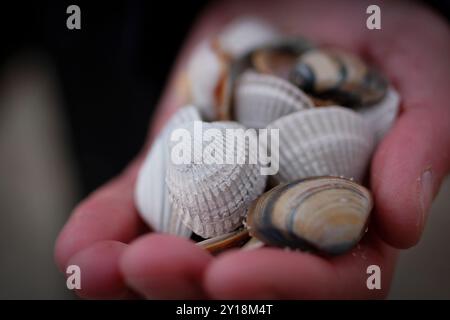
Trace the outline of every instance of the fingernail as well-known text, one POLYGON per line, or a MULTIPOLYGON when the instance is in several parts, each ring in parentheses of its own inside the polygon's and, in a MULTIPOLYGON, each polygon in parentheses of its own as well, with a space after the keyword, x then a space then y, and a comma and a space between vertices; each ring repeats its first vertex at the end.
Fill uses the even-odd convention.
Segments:
POLYGON ((418 225, 422 228, 424 227, 431 205, 433 197, 433 177, 432 173, 431 168, 427 168, 421 175, 419 179, 419 198, 420 212, 419 216, 418 225))

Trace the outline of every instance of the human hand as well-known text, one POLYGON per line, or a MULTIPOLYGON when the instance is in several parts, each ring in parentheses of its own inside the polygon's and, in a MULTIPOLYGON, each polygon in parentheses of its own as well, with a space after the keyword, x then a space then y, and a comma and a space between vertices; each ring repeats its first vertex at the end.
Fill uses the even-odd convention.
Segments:
MULTIPOLYGON (((402 102, 400 114, 394 126, 378 147, 374 155, 370 172, 370 187, 374 195, 375 206, 368 232, 357 247, 345 255, 326 259, 312 254, 267 248, 250 251, 233 250, 214 258, 190 241, 163 234, 149 234, 141 236, 146 230, 134 207, 134 183, 144 152, 118 177, 95 192, 77 207, 58 238, 55 250, 56 260, 61 270, 72 264, 80 266, 82 273, 82 289, 77 293, 84 298, 123 298, 141 296, 149 298, 257 298, 284 298, 288 299, 309 298, 377 298, 386 296, 394 270, 397 250, 410 247, 417 243, 424 228, 430 205, 450 167, 450 110, 447 88, 450 81, 450 49, 448 24, 428 9, 416 3, 391 2, 381 5, 382 29, 370 31, 366 27, 366 8, 371 3, 363 1, 308 1, 280 0, 275 2, 267 1, 223 1, 210 7, 201 18, 181 55, 172 79, 176 77, 192 47, 202 38, 217 31, 232 18, 243 15, 256 15, 291 33, 303 35, 319 43, 337 45, 356 52, 370 60, 385 73, 400 93, 402 102), (367 266, 376 264, 381 267, 381 290, 369 290, 366 286, 367 266)), ((166 90, 149 137, 149 141, 182 102, 176 94, 173 79, 166 90)))

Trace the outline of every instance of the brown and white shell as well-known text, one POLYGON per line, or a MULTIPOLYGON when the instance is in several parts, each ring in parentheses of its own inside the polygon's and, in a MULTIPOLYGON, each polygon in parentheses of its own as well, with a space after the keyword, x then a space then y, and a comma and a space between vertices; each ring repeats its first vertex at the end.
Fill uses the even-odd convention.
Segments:
POLYGON ((205 120, 229 120, 228 109, 230 89, 230 79, 231 75, 230 66, 231 62, 238 59, 252 49, 274 40, 278 35, 276 30, 262 20, 254 17, 244 17, 233 22, 226 26, 218 36, 210 38, 202 42, 195 48, 187 65, 187 79, 191 102, 199 107, 201 113, 205 120))
POLYGON ((317 49, 315 50, 310 50, 301 55, 298 60, 290 75, 290 80, 306 92, 317 98, 333 101, 336 104, 348 107, 357 107, 371 105, 380 101, 385 96, 388 84, 386 79, 378 72, 374 69, 370 67, 360 59, 351 53, 335 49, 317 49))
POLYGON ((278 186, 265 193, 254 202, 249 210, 247 225, 252 236, 269 245, 281 247, 289 247, 295 249, 319 251, 333 255, 344 253, 353 247, 362 237, 366 229, 367 221, 373 205, 373 201, 370 192, 362 186, 350 180, 337 177, 317 177, 304 180, 300 180, 278 186))
POLYGON ((248 242, 250 237, 247 228, 241 228, 241 229, 222 235, 201 241, 196 244, 213 254, 217 254, 229 249, 242 246, 248 242))

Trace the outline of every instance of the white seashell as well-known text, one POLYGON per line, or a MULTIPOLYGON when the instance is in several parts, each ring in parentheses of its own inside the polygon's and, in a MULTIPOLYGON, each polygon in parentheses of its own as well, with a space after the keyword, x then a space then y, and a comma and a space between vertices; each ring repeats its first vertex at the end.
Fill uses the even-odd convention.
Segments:
POLYGON ((168 192, 165 180, 167 164, 169 159, 168 139, 171 131, 184 123, 195 120, 200 120, 200 116, 196 108, 192 106, 188 106, 180 109, 168 122, 153 144, 138 174, 135 190, 135 202, 139 213, 145 222, 152 226, 156 231, 168 233, 185 237, 190 237, 192 231, 182 224, 177 215, 173 214, 168 198, 168 192))
POLYGON ((254 237, 251 237, 251 238, 246 244, 241 247, 241 250, 247 250, 245 251, 258 249, 264 247, 265 244, 261 241, 258 239, 254 237))
POLYGON ((211 121, 218 118, 218 113, 217 109, 221 103, 222 98, 217 95, 219 89, 226 79, 228 70, 228 63, 233 59, 258 46, 273 40, 277 35, 271 27, 259 19, 253 18, 243 18, 237 20, 229 25, 215 38, 210 38, 200 43, 193 52, 188 62, 187 69, 187 75, 192 103, 198 107, 204 119, 211 121))
MULTIPOLYGON (((310 109, 287 115, 275 121, 268 126, 269 129, 278 128, 280 140, 279 161, 279 171, 276 177, 278 181, 287 182, 302 178, 330 175, 335 176, 341 176, 359 181, 363 178, 374 147, 374 134, 361 116, 352 110, 340 107, 333 106, 329 107, 310 109)), ((276 151, 273 155, 276 161, 276 151)))
POLYGON ((358 110, 363 117, 369 124, 375 133, 376 143, 379 143, 392 126, 395 120, 399 110, 400 101, 400 97, 397 91, 393 88, 389 87, 384 98, 379 102, 373 105, 362 108, 358 110))
POLYGON ((287 81, 278 77, 270 75, 247 71, 241 75, 237 82, 235 95, 234 108, 234 114, 237 121, 250 128, 264 128, 270 123, 281 117, 294 112, 310 108, 314 106, 311 100, 299 89, 287 81))
POLYGON ((235 58, 240 56, 255 48, 268 43, 279 37, 278 32, 270 25, 263 20, 255 17, 242 17, 228 24, 218 36, 218 42, 220 49, 232 57, 235 58))
POLYGON ((247 139, 238 140, 233 149, 223 137, 227 128, 236 129, 242 129, 242 134, 244 134, 243 126, 232 122, 223 123, 202 123, 203 131, 212 129, 210 139, 206 142, 201 139, 195 139, 196 126, 192 123, 182 126, 195 138, 181 141, 177 145, 171 144, 171 153, 176 152, 182 143, 183 150, 193 150, 191 159, 185 163, 181 164, 169 163, 166 180, 169 192, 169 198, 174 212, 179 215, 183 223, 197 234, 205 238, 215 237, 232 231, 241 225, 245 216, 247 208, 256 197, 264 191, 266 176, 260 175, 260 167, 258 163, 253 164, 242 161, 242 155, 249 153, 247 139), (242 164, 216 164, 217 157, 224 157, 231 154, 234 158, 237 154, 242 164), (215 153, 202 152, 208 147, 213 148, 215 153))
POLYGON ((204 119, 211 120, 216 119, 216 111, 214 107, 217 103, 215 96, 216 89, 219 84, 219 80, 224 72, 225 68, 224 63, 218 54, 212 49, 212 41, 208 40, 200 43, 191 56, 187 66, 187 74, 192 102, 199 110, 204 119))

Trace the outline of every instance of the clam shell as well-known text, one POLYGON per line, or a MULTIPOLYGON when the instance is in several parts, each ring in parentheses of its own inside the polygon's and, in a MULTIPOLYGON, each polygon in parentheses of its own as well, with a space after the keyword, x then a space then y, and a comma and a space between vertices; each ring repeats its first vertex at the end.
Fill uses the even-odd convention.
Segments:
POLYGON ((192 231, 182 224, 177 215, 173 214, 168 197, 168 190, 165 182, 166 172, 169 157, 168 150, 168 137, 171 131, 187 121, 200 120, 200 116, 196 108, 192 106, 182 107, 177 113, 175 113, 156 139, 146 157, 138 174, 135 189, 135 203, 139 213, 145 222, 149 224, 155 231, 164 232, 184 237, 190 237, 192 231))
MULTIPOLYGON (((326 175, 341 176, 359 181, 363 178, 374 147, 374 134, 360 114, 346 108, 334 106, 330 107, 309 109, 287 115, 269 124, 268 129, 279 129, 279 171, 276 177, 279 182, 287 182, 303 178, 326 175)), ((276 151, 272 156, 277 161, 276 151)))
POLYGON ((239 230, 216 237, 205 240, 197 243, 197 245, 214 254, 217 254, 228 249, 235 247, 240 247, 248 241, 250 237, 247 229, 244 228, 239 230))
POLYGON ((349 107, 357 107, 374 104, 380 101, 385 96, 387 88, 387 80, 376 71, 368 66, 359 58, 347 52, 333 49, 318 49, 308 51, 300 56, 298 63, 294 67, 290 76, 290 80, 306 92, 311 94, 320 99, 331 100, 337 104, 349 107))
POLYGON ((263 128, 275 120, 291 113, 313 107, 311 100, 299 89, 287 81, 271 75, 259 74, 251 71, 247 71, 241 75, 237 83, 235 95, 234 108, 234 115, 237 121, 250 128, 263 128))
POLYGON ((261 248, 265 246, 265 244, 258 239, 254 237, 251 237, 249 241, 244 245, 241 248, 241 250, 253 250, 261 248))
POLYGON ((369 215, 373 205, 372 197, 368 190, 352 181, 336 177, 320 177, 297 181, 275 187, 260 197, 254 202, 249 210, 247 222, 251 236, 255 237, 269 245, 304 250, 318 250, 330 254, 341 254, 353 247, 360 239, 364 233, 369 215))
MULTIPOLYGON (((242 134, 244 134, 243 126, 232 122, 224 123, 203 123, 203 132, 208 129, 215 129, 207 142, 195 138, 196 127, 194 123, 187 124, 183 127, 190 132, 194 139, 179 141, 178 147, 184 142, 183 149, 193 150, 191 159, 185 163, 180 164, 170 163, 168 168, 166 180, 169 192, 169 199, 173 209, 187 227, 204 238, 215 237, 233 231, 241 225, 249 205, 265 188, 266 176, 260 175, 260 167, 259 163, 252 164, 248 161, 242 161, 244 156, 254 159, 255 155, 249 154, 248 141, 243 139, 234 144, 234 148, 223 138, 227 129, 242 129, 242 134), (207 146, 216 151, 219 157, 230 155, 234 157, 239 154, 240 163, 229 164, 223 163, 216 164, 213 153, 205 152, 207 146)), ((176 152, 175 146, 172 145, 172 152, 176 152)))
POLYGON ((275 40, 279 35, 277 30, 263 20, 256 17, 241 17, 228 24, 218 36, 218 43, 221 50, 233 58, 241 56, 253 49, 275 40))
POLYGON ((375 133, 375 138, 377 143, 379 143, 392 126, 394 122, 399 111, 400 100, 400 96, 394 88, 389 87, 386 96, 379 102, 374 105, 362 108, 358 111, 369 124, 375 133))

